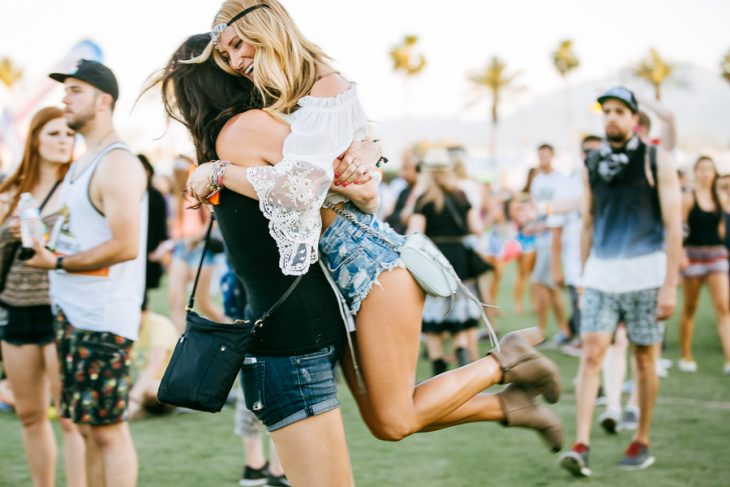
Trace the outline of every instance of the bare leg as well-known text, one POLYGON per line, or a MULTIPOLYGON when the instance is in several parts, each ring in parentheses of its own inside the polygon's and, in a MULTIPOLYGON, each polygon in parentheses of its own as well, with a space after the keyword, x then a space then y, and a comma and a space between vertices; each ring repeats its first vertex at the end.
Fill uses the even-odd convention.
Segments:
POLYGON ((55 483, 56 451, 55 439, 48 416, 49 394, 49 387, 46 376, 42 349, 35 345, 14 346, 2 341, 3 363, 6 369, 11 388, 15 396, 15 409, 22 426, 23 440, 27 460, 34 487, 52 487, 55 483))
POLYGON ((291 484, 300 487, 348 487, 354 485, 342 418, 339 408, 319 415, 313 416, 271 433, 284 469, 291 484), (318 448, 311 447, 318 444, 318 448))
POLYGON ((730 295, 728 274, 724 273, 714 273, 707 277, 707 281, 717 319, 717 328, 723 349, 726 364, 730 363, 730 313, 728 296, 730 295))
POLYGON ((221 322, 223 319, 223 315, 221 310, 213 304, 210 291, 211 283, 215 268, 211 265, 209 266, 204 266, 201 271, 198 287, 196 291, 196 305, 200 312, 213 321, 221 322))
POLYGON ((550 296, 549 293, 549 288, 541 284, 534 283, 535 295, 536 300, 535 302, 538 321, 538 326, 542 332, 543 336, 547 336, 547 331, 548 309, 550 296))
POLYGON ((179 332, 183 332, 185 328, 185 311, 187 295, 187 284, 190 280, 192 271, 183 260, 173 258, 169 267, 168 274, 168 294, 170 317, 179 332))
MULTIPOLYGON (((62 431, 64 448, 64 463, 68 487, 83 487, 87 486, 85 471, 85 453, 84 440, 77 427, 70 419, 59 417, 58 421, 62 431)), ((46 372, 49 379, 51 393, 59 415, 61 410, 60 401, 61 384, 57 351, 55 344, 44 346, 43 350, 46 372)))
POLYGON ((656 362, 655 348, 653 345, 647 346, 640 346, 636 345, 634 351, 638 368, 639 400, 639 404, 641 412, 639 419, 639 426, 634 439, 645 444, 649 444, 649 436, 655 401, 658 393, 659 385, 659 380, 655 370, 656 362))
POLYGON ((501 421, 505 419, 504 411, 498 399, 494 394, 482 393, 477 395, 465 403, 452 413, 446 415, 430 425, 424 428, 423 431, 434 431, 456 425, 474 422, 491 421, 501 421))
POLYGON ((694 327, 694 318, 699 298, 699 295, 702 282, 701 278, 691 278, 685 277, 683 281, 684 305, 680 319, 679 336, 681 358, 688 361, 693 360, 692 349, 692 342, 694 327))
MULTIPOLYGON (((423 303, 423 295, 421 289, 405 269, 396 269, 382 274, 379 278, 384 288, 375 287, 363 303, 357 317, 357 339, 367 391, 367 401, 357 400, 361 410, 367 409, 363 417, 374 435, 380 439, 396 441, 421 430, 449 415, 486 388, 500 381, 502 373, 498 364, 492 357, 484 358, 465 366, 434 377, 414 387, 415 375, 418 356, 422 305, 403 306, 403 303, 423 303), (400 310, 397 314, 392 313, 394 309, 400 310)), ((449 416, 452 422, 459 421, 455 416, 449 416)))
POLYGON ((611 334, 602 332, 588 332, 582 334, 583 352, 580 361, 578 377, 578 383, 576 387, 576 439, 577 443, 589 444, 591 427, 599 383, 600 371, 604 355, 611 341, 611 334))
POLYGON ((620 325, 616 331, 614 344, 608 347, 602 366, 604 391, 607 399, 607 409, 613 411, 621 411, 621 397, 623 385, 626 377, 626 358, 628 346, 628 340, 625 327, 620 325))
POLYGON ((108 425, 95 425, 91 426, 92 437, 100 449, 106 487, 133 487, 137 486, 138 466, 136 453, 128 426, 125 422, 108 425))
POLYGON ((89 486, 97 487, 106 487, 103 459, 100 449, 93 437, 91 427, 85 424, 77 424, 77 427, 83 438, 84 442, 86 473, 87 482, 89 486))
POLYGON ((565 313, 561 290, 557 288, 549 288, 549 297, 551 306, 558 326, 564 337, 571 337, 571 332, 565 317, 565 313))

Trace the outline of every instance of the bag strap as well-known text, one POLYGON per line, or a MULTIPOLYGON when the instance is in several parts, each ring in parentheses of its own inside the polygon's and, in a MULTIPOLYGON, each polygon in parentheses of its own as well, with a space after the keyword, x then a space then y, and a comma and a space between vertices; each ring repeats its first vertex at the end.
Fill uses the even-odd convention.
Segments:
MULTIPOLYGON (((209 246, 211 234, 215 219, 214 213, 211 213, 211 218, 207 229, 201 256, 190 296, 186 307, 186 311, 190 312, 194 310, 195 295, 206 254, 209 246)), ((253 334, 257 328, 263 327, 263 322, 271 316, 286 300, 291 295, 302 279, 303 275, 299 275, 279 299, 259 318, 255 322, 251 333, 253 334)))
POLYGON ((206 233, 203 247, 199 264, 196 273, 191 293, 189 297, 188 302, 186 307, 186 311, 193 311, 195 299, 195 295, 198 284, 204 261, 207 251, 209 243, 211 233, 215 218, 213 213, 211 213, 211 217, 206 233))
POLYGON ((444 193, 444 203, 448 210, 451 214, 457 224, 465 234, 470 233, 463 219, 459 214, 457 210, 454 206, 449 194, 444 193))
POLYGON ((57 189, 63 181, 64 180, 57 180, 47 194, 41 203, 39 207, 39 213, 41 212, 57 189))

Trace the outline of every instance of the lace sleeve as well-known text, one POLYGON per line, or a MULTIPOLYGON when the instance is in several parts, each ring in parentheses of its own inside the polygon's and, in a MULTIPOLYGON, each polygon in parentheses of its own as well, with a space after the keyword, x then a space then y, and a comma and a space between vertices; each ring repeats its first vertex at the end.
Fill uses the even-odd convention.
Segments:
POLYGON ((301 107, 291 118, 291 132, 284 143, 282 161, 273 166, 248 168, 247 175, 259 198, 260 209, 269 222, 269 232, 277 244, 280 257, 279 266, 285 275, 301 275, 306 273, 310 265, 318 260, 318 242, 321 232, 320 210, 333 179, 333 161, 351 145, 361 112, 353 87, 334 98, 319 98, 305 97, 298 102, 301 107))

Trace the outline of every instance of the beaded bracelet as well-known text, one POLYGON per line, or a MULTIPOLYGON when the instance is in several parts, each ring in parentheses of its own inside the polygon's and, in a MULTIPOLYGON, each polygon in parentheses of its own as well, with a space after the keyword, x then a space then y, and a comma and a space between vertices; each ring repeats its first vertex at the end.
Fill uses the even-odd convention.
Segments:
POLYGON ((229 161, 222 161, 218 160, 213 163, 213 168, 209 176, 209 187, 211 192, 206 197, 207 201, 214 205, 218 205, 220 201, 220 192, 223 187, 223 177, 229 164, 229 161))

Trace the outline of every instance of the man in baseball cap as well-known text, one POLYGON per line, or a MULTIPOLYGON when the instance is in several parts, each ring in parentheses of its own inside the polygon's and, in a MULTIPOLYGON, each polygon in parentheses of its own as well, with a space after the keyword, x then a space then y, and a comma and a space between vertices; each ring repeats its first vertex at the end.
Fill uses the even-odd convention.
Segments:
POLYGON ((622 86, 617 86, 609 90, 602 95, 597 100, 601 106, 609 99, 614 99, 623 103, 635 114, 639 113, 639 108, 637 99, 632 91, 622 86))
POLYGON ((76 71, 71 73, 50 73, 49 77, 54 80, 59 82, 64 83, 69 79, 75 79, 87 83, 102 92, 111 96, 111 109, 113 109, 119 95, 119 87, 114 73, 105 65, 96 61, 81 59, 77 65, 76 71))

